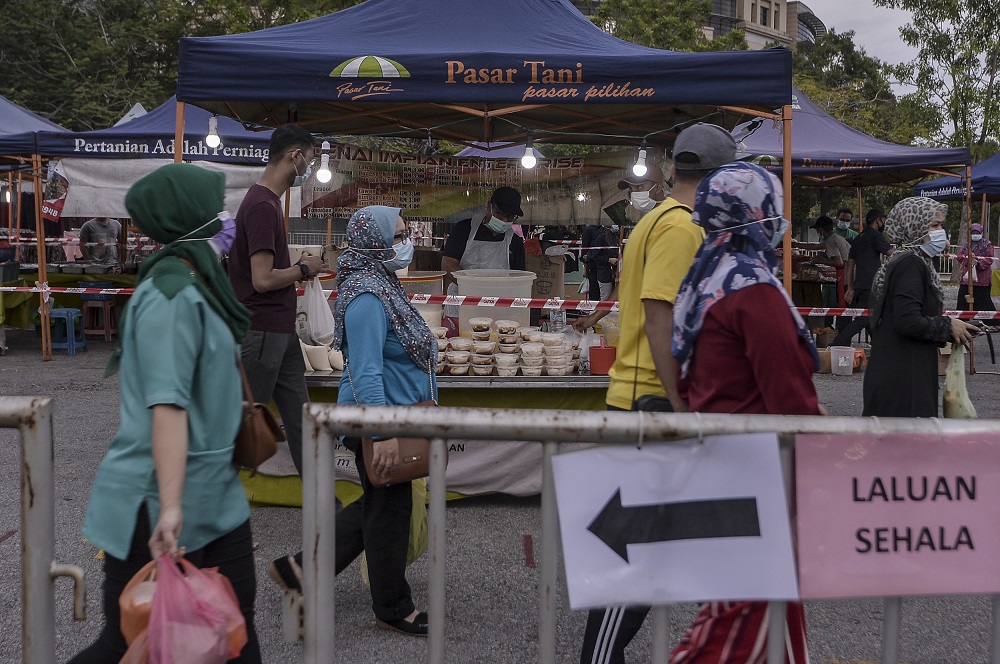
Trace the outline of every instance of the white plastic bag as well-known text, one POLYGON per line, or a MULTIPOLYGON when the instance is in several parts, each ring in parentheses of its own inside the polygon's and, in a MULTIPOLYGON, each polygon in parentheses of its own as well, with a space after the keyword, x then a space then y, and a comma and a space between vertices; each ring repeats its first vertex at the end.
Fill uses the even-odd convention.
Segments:
POLYGON ((977 418, 976 410, 968 395, 966 384, 965 369, 965 346, 961 344, 953 344, 953 348, 946 371, 945 389, 943 397, 943 413, 945 418, 964 419, 973 419, 977 418))
POLYGON ((328 346, 333 342, 335 324, 333 314, 328 301, 323 291, 318 275, 308 282, 305 291, 303 308, 305 315, 305 324, 312 342, 319 345, 328 346))

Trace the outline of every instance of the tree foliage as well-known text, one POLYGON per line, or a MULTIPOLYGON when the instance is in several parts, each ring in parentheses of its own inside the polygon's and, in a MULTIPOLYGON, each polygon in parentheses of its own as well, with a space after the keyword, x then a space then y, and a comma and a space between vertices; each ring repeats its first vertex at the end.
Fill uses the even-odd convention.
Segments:
POLYGON ((909 10, 914 14, 911 22, 899 29, 902 40, 919 51, 914 61, 894 66, 894 72, 903 83, 916 86, 935 105, 942 109, 947 124, 944 139, 956 146, 971 146, 975 156, 988 141, 1000 134, 1000 81, 998 77, 1000 65, 1000 6, 993 0, 873 0, 876 6, 909 10))
POLYGON ((604 0, 595 10, 592 21, 607 32, 626 41, 654 48, 695 52, 730 50, 744 50, 748 47, 743 30, 735 30, 720 38, 712 40, 705 35, 703 28, 712 9, 711 0, 604 0))
POLYGON ((0 24, 0 63, 5 75, 0 81, 0 94, 74 131, 110 127, 137 101, 152 109, 163 102, 175 92, 180 37, 241 33, 315 17, 357 4, 359 0, 259 0, 251 4, 238 0, 9 0, 0 3, 3 20, 0 24))

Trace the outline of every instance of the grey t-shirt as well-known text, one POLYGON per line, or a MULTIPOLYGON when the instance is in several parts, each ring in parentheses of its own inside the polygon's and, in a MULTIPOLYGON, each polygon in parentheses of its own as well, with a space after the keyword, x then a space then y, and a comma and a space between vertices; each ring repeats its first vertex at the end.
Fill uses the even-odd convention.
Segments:
POLYGON ((118 244, 122 228, 120 223, 113 219, 109 219, 106 225, 101 223, 95 219, 91 219, 83 224, 80 233, 80 243, 105 243, 105 246, 95 246, 87 247, 91 259, 99 263, 112 264, 118 264, 118 244))
POLYGON ((830 237, 824 240, 825 249, 826 255, 828 259, 832 258, 836 256, 840 256, 844 262, 845 266, 849 257, 850 249, 850 243, 840 235, 833 233, 830 237))

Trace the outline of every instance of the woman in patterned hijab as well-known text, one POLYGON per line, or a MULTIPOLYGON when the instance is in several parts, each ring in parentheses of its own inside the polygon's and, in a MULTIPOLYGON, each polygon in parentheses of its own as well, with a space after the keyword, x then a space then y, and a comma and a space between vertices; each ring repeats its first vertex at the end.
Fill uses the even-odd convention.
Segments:
POLYGON ((945 205, 924 197, 912 197, 900 201, 886 217, 884 235, 898 247, 889 260, 879 269, 873 281, 869 325, 872 331, 872 348, 863 388, 863 416, 937 417, 939 413, 937 364, 939 347, 950 341, 968 343, 977 328, 958 319, 943 316, 943 298, 941 281, 931 259, 947 247, 947 238, 942 226, 947 209, 945 205))

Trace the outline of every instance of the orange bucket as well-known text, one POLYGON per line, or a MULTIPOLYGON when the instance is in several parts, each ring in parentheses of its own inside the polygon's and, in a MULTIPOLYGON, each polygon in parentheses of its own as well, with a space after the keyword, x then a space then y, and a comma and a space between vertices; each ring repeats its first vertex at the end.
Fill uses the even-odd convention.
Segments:
POLYGON ((590 373, 593 375, 607 375, 615 360, 616 356, 616 347, 612 346, 592 346, 589 348, 590 366, 590 373))

